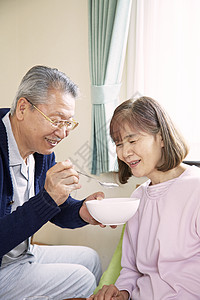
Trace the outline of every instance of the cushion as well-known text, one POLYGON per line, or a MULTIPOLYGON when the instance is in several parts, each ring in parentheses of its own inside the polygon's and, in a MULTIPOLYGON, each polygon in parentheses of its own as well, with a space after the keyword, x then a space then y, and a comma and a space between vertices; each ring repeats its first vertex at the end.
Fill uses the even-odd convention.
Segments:
POLYGON ((95 290, 93 294, 96 294, 103 286, 104 285, 114 284, 118 277, 120 273, 121 269, 121 265, 122 247, 122 243, 125 226, 125 224, 122 229, 122 231, 119 242, 116 248, 111 260, 107 269, 103 274, 101 278, 98 286, 95 290))

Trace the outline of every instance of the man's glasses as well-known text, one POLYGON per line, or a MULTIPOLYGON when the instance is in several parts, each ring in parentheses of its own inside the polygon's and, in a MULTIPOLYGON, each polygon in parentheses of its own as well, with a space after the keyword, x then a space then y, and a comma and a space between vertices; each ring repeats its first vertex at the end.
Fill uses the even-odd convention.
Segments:
POLYGON ((43 117, 50 122, 52 127, 56 129, 61 128, 64 126, 68 127, 67 128, 67 130, 71 130, 75 129, 78 125, 79 123, 73 119, 68 121, 69 120, 61 121, 56 121, 56 120, 54 121, 52 120, 47 116, 39 109, 28 99, 25 96, 24 98, 41 114, 42 114, 43 117))

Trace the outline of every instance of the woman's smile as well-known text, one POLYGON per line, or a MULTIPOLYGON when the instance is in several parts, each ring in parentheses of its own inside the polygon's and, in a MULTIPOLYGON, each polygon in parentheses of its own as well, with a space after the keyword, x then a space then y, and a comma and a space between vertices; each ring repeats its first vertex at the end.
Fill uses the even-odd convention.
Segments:
POLYGON ((127 162, 127 163, 131 169, 134 168, 136 168, 140 162, 142 160, 134 160, 136 161, 127 162))

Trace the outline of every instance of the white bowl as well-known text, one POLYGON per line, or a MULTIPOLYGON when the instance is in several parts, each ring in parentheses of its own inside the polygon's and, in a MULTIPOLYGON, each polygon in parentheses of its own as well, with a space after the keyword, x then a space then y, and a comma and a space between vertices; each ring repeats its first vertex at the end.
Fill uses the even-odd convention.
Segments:
POLYGON ((91 214, 93 218, 97 220, 99 222, 105 225, 120 225, 125 223, 135 214, 137 210, 139 205, 140 199, 134 198, 106 198, 108 199, 96 200, 92 200, 86 201, 86 205, 90 214, 91 214))

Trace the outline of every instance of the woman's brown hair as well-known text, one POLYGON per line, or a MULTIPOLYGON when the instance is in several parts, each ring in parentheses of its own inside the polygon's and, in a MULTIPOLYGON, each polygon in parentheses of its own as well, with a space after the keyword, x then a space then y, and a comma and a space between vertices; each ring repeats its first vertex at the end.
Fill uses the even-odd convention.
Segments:
MULTIPOLYGON (((142 97, 136 100, 131 99, 124 102, 118 106, 115 110, 111 120, 110 127, 110 133, 111 137, 114 142, 121 140, 120 134, 120 130, 124 124, 127 124, 135 130, 148 133, 154 135, 160 132, 162 137, 164 146, 162 155, 163 163, 157 167, 157 170, 164 172, 172 169, 176 167, 181 163, 188 153, 188 147, 184 139, 175 127, 170 118, 158 102, 153 99, 149 97, 142 97)), ((127 183, 128 180, 132 175, 130 168, 122 161, 118 159, 119 172, 118 170, 119 181, 122 183, 127 183)))

